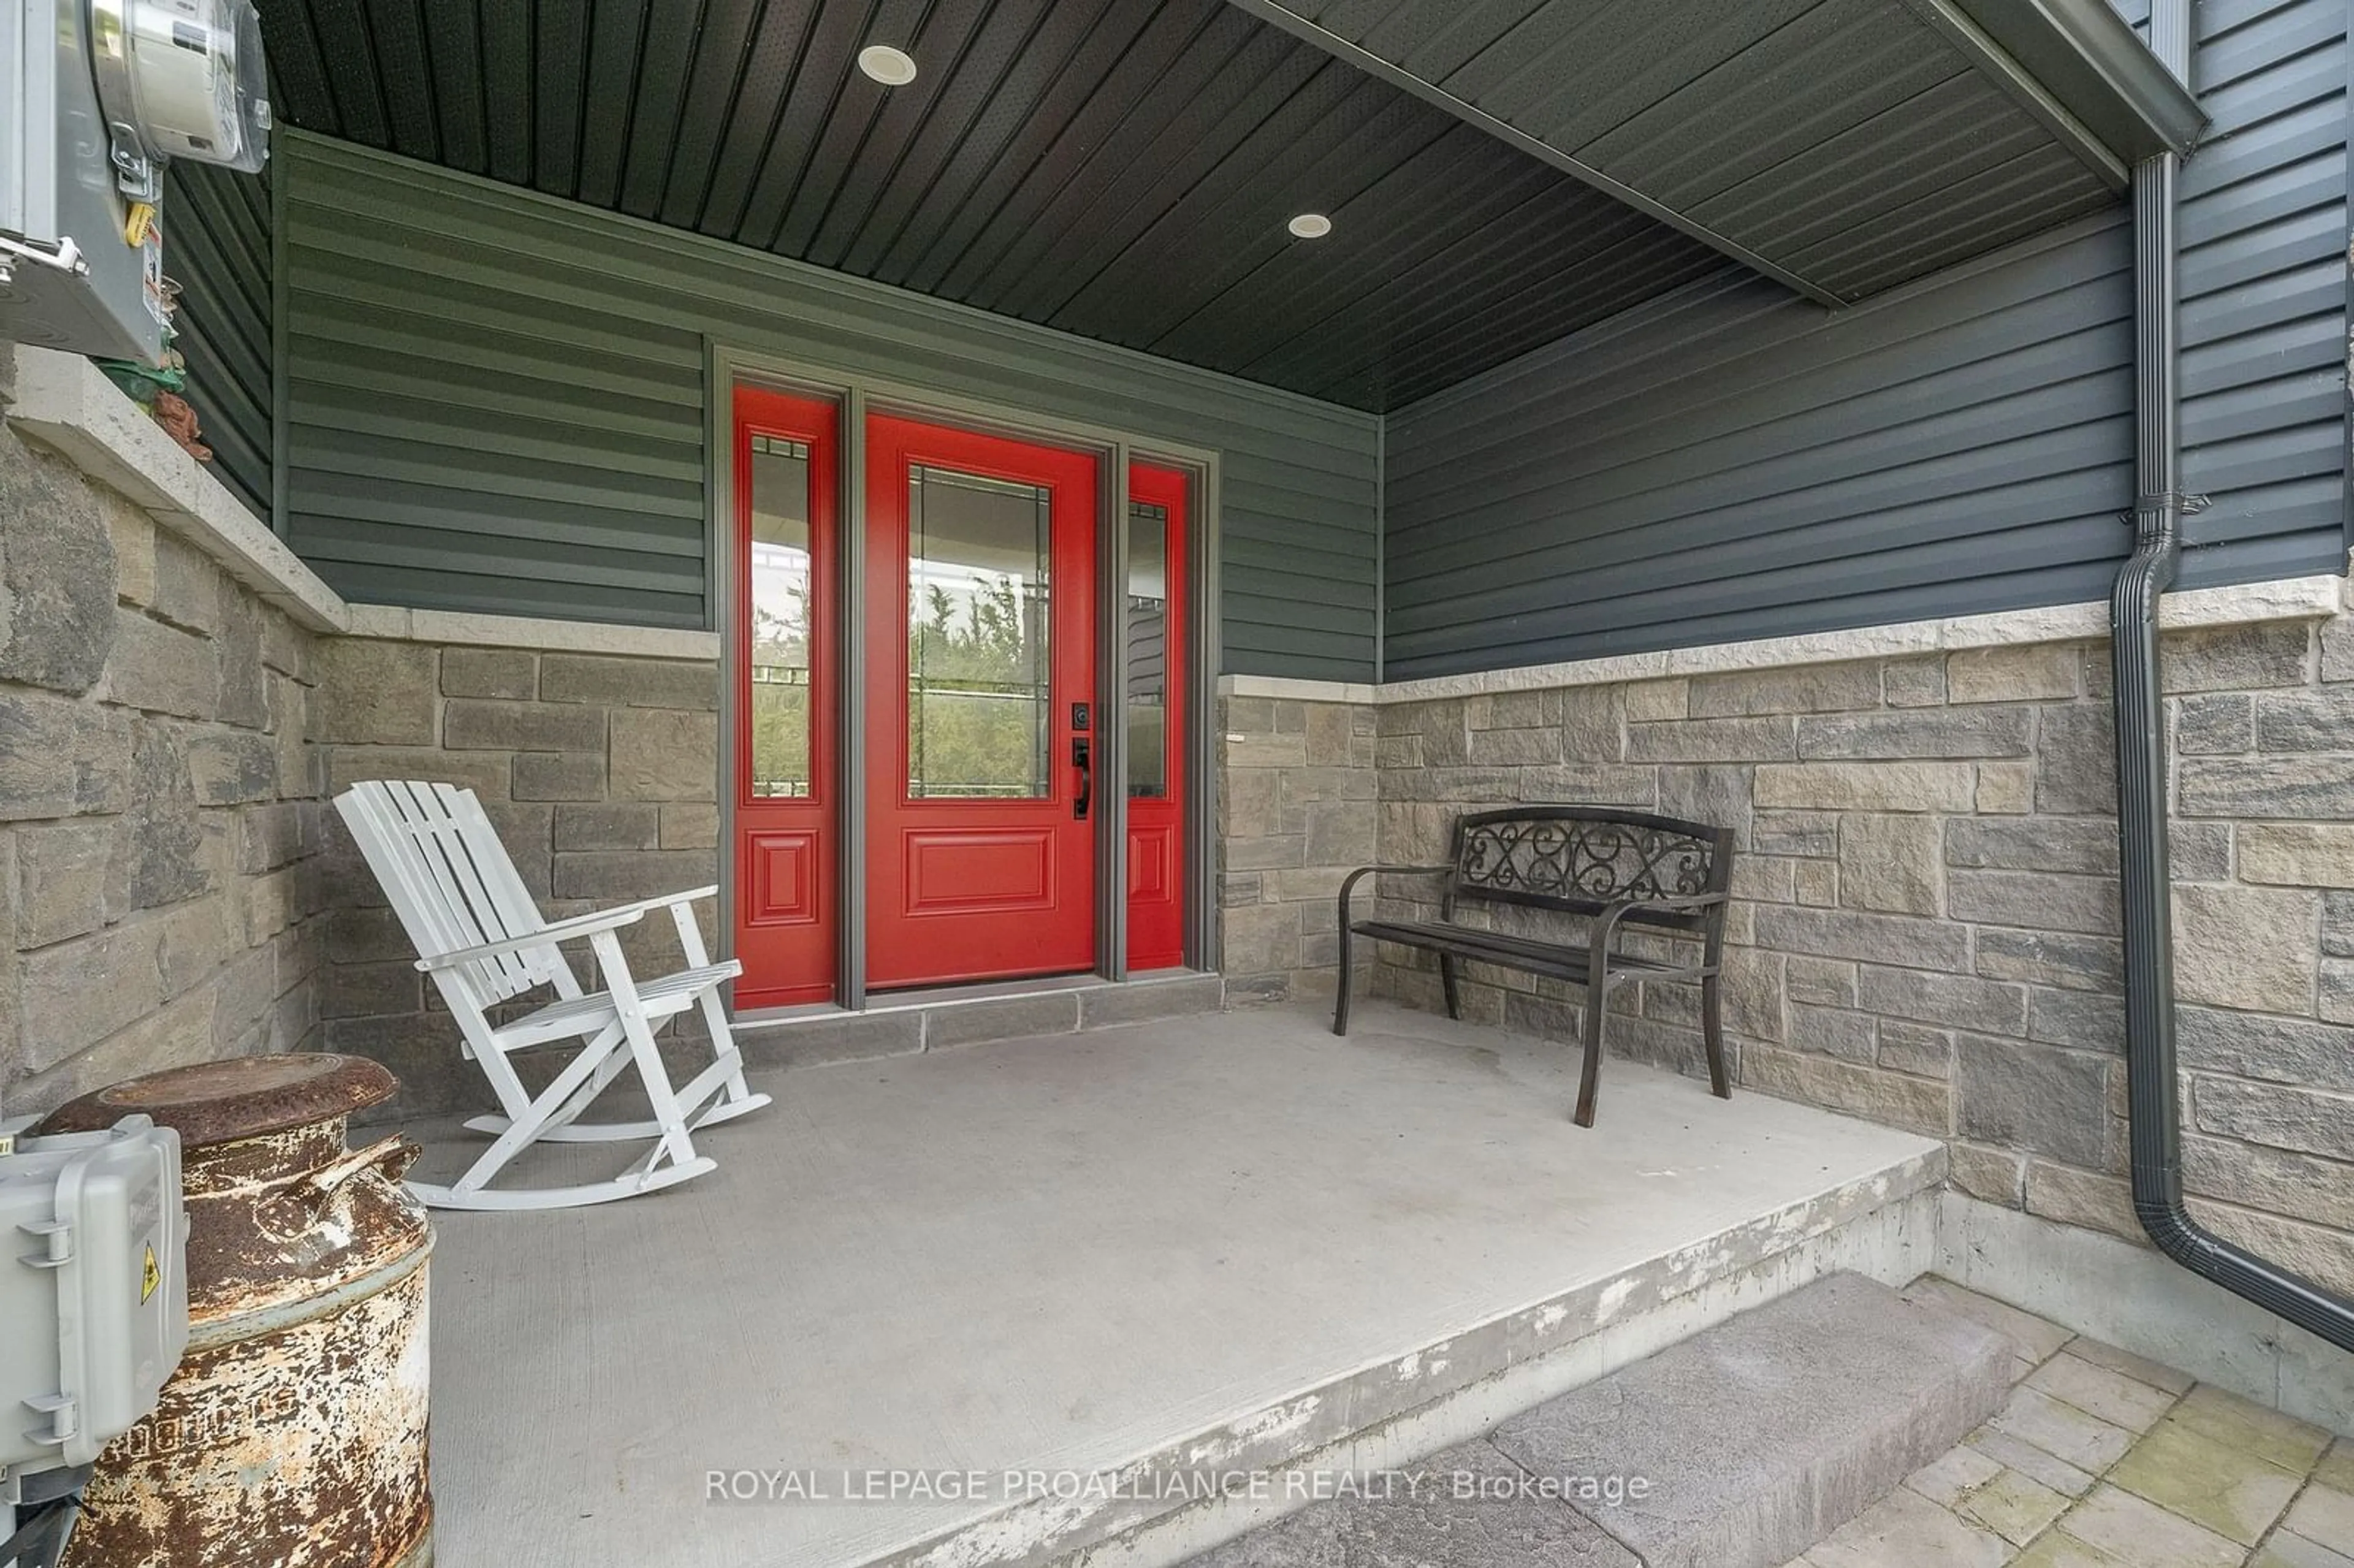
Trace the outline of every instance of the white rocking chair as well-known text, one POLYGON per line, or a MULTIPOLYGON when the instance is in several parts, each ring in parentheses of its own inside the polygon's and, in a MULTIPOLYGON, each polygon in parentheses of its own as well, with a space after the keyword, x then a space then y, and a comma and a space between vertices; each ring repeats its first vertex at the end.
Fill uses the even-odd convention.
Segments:
POLYGON ((552 923, 545 921, 472 791, 440 783, 372 780, 354 785, 334 802, 419 955, 417 967, 433 977, 461 1032, 463 1053, 481 1065, 506 1114, 472 1118, 467 1128, 496 1135, 491 1146, 452 1186, 408 1183, 420 1201, 440 1208, 513 1210, 566 1207, 607 1202, 676 1184, 716 1168, 693 1148, 692 1132, 769 1105, 771 1097, 749 1091, 717 991, 741 965, 710 961, 690 904, 717 892, 707 886, 552 923), (540 1142, 653 1141, 623 1175, 602 1182, 557 1188, 493 1190, 488 1183, 524 1150, 540 1142), (672 911, 688 968, 642 985, 631 975, 617 932, 663 907, 672 911), (673 1088, 655 1036, 667 1021, 699 1006, 711 1038, 714 1061, 685 1086, 673 1088), (632 1063, 654 1113, 652 1120, 588 1123, 578 1118, 632 1063), (578 1041, 575 1056, 535 1097, 525 1089, 508 1056, 514 1052, 562 1041, 578 1041), (585 992, 558 945, 584 938, 591 945, 604 990, 585 992), (556 999, 514 1021, 494 1025, 489 1009, 543 986, 553 988, 556 999))

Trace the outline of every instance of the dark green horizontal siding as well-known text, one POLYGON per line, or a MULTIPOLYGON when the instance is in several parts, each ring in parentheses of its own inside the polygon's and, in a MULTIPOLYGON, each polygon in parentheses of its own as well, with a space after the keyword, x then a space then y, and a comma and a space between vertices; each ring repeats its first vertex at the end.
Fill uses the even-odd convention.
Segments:
POLYGON ((705 338, 730 348, 1037 415, 1103 425, 1222 454, 1226 669, 1361 681, 1374 670, 1378 418, 383 154, 298 134, 281 143, 289 291, 288 521, 291 542, 338 590, 361 602, 691 627, 707 624, 703 383, 705 338))
POLYGON ((212 469, 246 506, 265 516, 270 509, 271 392, 270 196, 265 177, 177 160, 167 166, 163 214, 166 274, 180 285, 175 345, 186 361, 188 381, 186 396, 197 413, 203 440, 213 450, 212 469))
MULTIPOLYGON (((1385 466, 1385 674, 1406 678, 2105 598, 2129 541, 2133 450, 2130 225, 2120 209, 1831 315, 1733 270, 1391 415, 1385 466)), ((2343 569, 2346 550, 2347 20, 2343 0, 2218 0, 2199 8, 2198 79, 2215 126, 2184 170, 2181 229, 2185 485, 2213 503, 2187 522, 2186 588, 2343 569)))

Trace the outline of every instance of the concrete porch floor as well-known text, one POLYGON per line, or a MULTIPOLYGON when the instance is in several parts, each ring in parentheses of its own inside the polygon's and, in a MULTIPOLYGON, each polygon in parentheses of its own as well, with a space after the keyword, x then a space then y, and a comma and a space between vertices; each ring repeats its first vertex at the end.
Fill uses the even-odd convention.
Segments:
MULTIPOLYGON (((1904 1280, 1929 1266, 1923 1208, 1944 1164, 1934 1141, 1752 1094, 1717 1102, 1696 1082, 1617 1060, 1606 1064, 1596 1128, 1571 1126, 1568 1049, 1373 1003, 1343 1042, 1306 1009, 1236 1012, 756 1076, 778 1104, 705 1136, 720 1170, 682 1188, 599 1208, 533 1214, 440 1214, 434 1267, 434 1473, 440 1561, 517 1568, 591 1561, 759 1568, 1031 1563, 1140 1526, 1161 1507, 1150 1502, 706 1500, 710 1471, 796 1471, 839 1500, 850 1472, 1274 1466, 1381 1431, 1392 1458, 1435 1447, 1693 1329, 1837 1266, 1904 1280)), ((428 1180, 455 1170, 475 1139, 447 1126, 426 1128, 428 1180)), ((524 1179, 583 1180, 603 1151, 546 1150, 524 1179)), ((1119 1547, 1121 1563, 1175 1561, 1201 1543, 1178 1528, 1156 1547, 1119 1547)))

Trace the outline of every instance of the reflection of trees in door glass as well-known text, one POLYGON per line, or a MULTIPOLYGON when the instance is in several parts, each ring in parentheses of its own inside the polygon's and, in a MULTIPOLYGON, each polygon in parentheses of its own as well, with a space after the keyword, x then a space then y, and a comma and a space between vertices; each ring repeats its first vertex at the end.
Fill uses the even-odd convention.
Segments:
POLYGON ((1048 503, 1045 491, 918 467, 910 475, 908 706, 909 798, 1043 798, 1048 790, 1048 503))
POLYGON ((1159 799, 1168 794, 1167 747, 1168 638, 1167 510, 1158 505, 1133 502, 1129 518, 1128 615, 1128 793, 1135 799, 1159 799))
POLYGON ((757 798, 802 798, 811 794, 811 561, 810 553, 808 449, 801 443, 767 435, 752 438, 750 573, 750 793, 757 798))

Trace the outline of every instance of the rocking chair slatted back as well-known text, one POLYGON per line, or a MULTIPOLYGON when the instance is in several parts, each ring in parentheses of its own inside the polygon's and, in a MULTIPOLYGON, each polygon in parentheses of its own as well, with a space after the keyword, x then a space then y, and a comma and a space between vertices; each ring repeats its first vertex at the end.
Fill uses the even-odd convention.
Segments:
POLYGON ((356 783, 336 799, 336 807, 452 1014, 464 1053, 477 1063, 500 1103, 501 1115, 472 1118, 466 1127, 496 1136, 465 1173, 451 1186, 410 1182, 411 1191, 431 1206, 472 1209, 540 1209, 607 1202, 676 1184, 716 1168, 693 1144, 695 1131, 766 1106, 769 1097, 750 1091, 719 993, 741 965, 709 959, 691 906, 718 891, 710 885, 551 923, 546 921, 473 792, 444 783, 386 780, 356 783), (491 1181, 524 1151, 543 1141, 644 1142, 646 1151, 620 1177, 574 1186, 493 1188, 491 1181), (670 911, 687 966, 642 982, 632 972, 619 933, 656 909, 670 911), (673 1083, 657 1033, 689 1012, 698 1013, 713 1060, 682 1086, 673 1083), (605 1090, 633 1068, 652 1114, 647 1120, 588 1121, 583 1116, 605 1090), (509 1054, 541 1048, 566 1050, 569 1058, 535 1093, 525 1086, 509 1054), (586 991, 560 948, 567 940, 587 943, 599 991, 586 991), (546 986, 557 997, 494 1020, 493 1008, 546 986))
MULTIPOLYGON (((372 781, 355 785, 342 803, 346 821, 421 959, 429 959, 489 942, 531 935, 546 924, 472 791, 440 783, 372 781)), ((482 1009, 546 984, 567 998, 580 994, 577 980, 557 948, 550 946, 517 949, 458 966, 442 973, 467 990, 469 1001, 482 1009)))
MULTIPOLYGON (((1459 900, 1477 899, 1596 916, 1616 902, 1723 893, 1729 885, 1733 842, 1730 829, 1618 808, 1527 805, 1467 814, 1456 821, 1451 874, 1446 885, 1441 918, 1451 919, 1459 900)), ((1707 932, 1712 913, 1636 909, 1623 916, 1627 921, 1696 935, 1707 932)))

